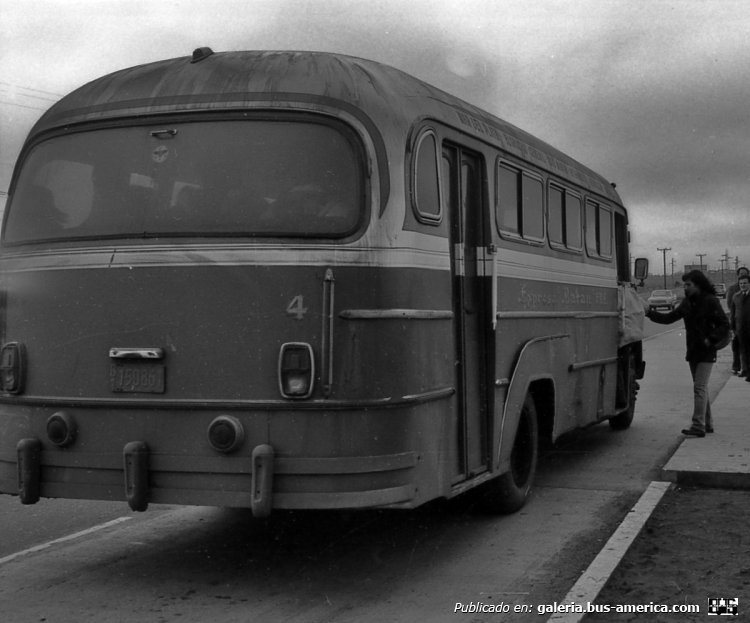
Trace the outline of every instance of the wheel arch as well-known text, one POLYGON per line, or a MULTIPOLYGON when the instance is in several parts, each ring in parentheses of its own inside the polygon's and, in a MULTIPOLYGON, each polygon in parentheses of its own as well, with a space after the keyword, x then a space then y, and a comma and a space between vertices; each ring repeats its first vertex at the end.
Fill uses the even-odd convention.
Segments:
POLYGON ((532 396, 536 409, 541 439, 552 439, 554 432, 554 419, 559 410, 565 389, 564 379, 569 375, 568 368, 571 358, 570 334, 558 334, 535 338, 526 342, 521 350, 510 381, 495 445, 498 449, 495 467, 500 474, 510 469, 510 458, 524 401, 528 393, 532 396))
POLYGON ((555 403, 556 390, 554 378, 546 377, 535 380, 530 383, 527 390, 534 402, 537 415, 539 430, 539 439, 540 443, 551 443, 553 439, 554 421, 556 412, 555 403))

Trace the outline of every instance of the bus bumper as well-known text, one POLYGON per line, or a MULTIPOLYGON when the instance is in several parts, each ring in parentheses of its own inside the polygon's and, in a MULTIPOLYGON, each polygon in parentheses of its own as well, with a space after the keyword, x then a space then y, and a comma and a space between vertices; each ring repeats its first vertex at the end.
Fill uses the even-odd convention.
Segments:
POLYGON ((7 468, 1 487, 6 493, 17 493, 22 504, 34 504, 42 497, 83 499, 126 500, 133 511, 145 511, 150 503, 200 505, 230 507, 250 507, 255 517, 267 517, 274 509, 346 509, 384 507, 410 507, 415 505, 417 492, 414 473, 419 461, 415 451, 384 455, 345 457, 299 457, 277 456, 273 447, 267 444, 255 445, 250 456, 222 457, 185 457, 153 453, 143 441, 127 442, 120 455, 88 454, 76 458, 74 453, 45 449, 37 438, 23 438, 16 444, 17 491, 9 491, 7 468), (85 469, 77 468, 78 464, 89 466, 85 469))

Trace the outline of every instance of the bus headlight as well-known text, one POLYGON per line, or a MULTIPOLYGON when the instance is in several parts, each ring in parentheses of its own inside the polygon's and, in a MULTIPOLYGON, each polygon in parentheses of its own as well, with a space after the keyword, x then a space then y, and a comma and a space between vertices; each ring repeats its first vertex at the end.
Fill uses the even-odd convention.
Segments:
POLYGON ((312 394, 315 374, 314 358, 312 346, 307 343, 290 342, 282 345, 280 350, 278 368, 278 377, 280 393, 284 398, 308 398, 312 394))

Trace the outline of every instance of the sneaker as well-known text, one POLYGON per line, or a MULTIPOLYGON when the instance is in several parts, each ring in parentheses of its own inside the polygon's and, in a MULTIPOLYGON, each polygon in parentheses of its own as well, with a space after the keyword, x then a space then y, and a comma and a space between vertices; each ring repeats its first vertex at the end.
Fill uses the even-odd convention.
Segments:
POLYGON ((738 377, 747 377, 747 372, 744 370, 740 370, 737 374, 738 377))
POLYGON ((705 437, 705 432, 699 429, 691 427, 692 428, 684 429, 681 431, 683 435, 694 437, 698 437, 700 438, 705 437))
POLYGON ((714 432, 714 428, 711 426, 706 426, 705 432, 708 434, 708 433, 712 433, 714 432))
POLYGON ((737 368, 732 368, 731 370, 731 374, 737 376, 735 375, 739 375, 740 370, 737 368))

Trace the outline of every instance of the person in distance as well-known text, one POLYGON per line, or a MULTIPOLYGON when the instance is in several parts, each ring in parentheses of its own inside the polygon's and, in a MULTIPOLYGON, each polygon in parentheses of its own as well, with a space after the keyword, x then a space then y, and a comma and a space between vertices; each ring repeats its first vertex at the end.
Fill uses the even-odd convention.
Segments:
POLYGON ((738 281, 739 287, 739 291, 734 294, 732 305, 730 309, 730 323, 736 339, 738 341, 741 366, 738 376, 745 377, 746 381, 750 382, 750 276, 746 275, 741 275, 738 281))
MULTIPOLYGON (((746 266, 742 266, 736 269, 737 283, 731 285, 727 288, 726 299, 727 307, 730 313, 730 318, 733 311, 733 297, 739 290, 739 280, 743 275, 750 276, 750 271, 746 266)), ((741 365, 739 345, 739 340, 735 332, 731 344, 733 358, 732 369, 733 374, 738 375, 742 366, 741 365)))

